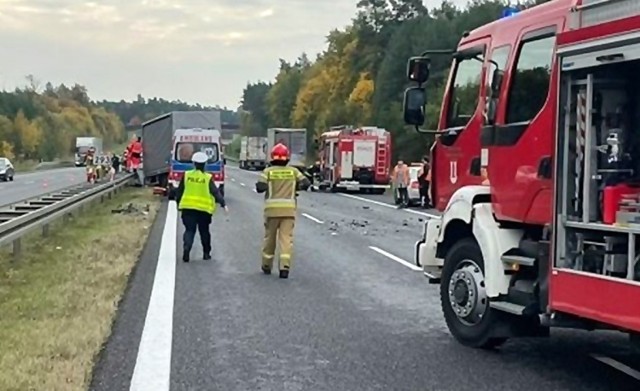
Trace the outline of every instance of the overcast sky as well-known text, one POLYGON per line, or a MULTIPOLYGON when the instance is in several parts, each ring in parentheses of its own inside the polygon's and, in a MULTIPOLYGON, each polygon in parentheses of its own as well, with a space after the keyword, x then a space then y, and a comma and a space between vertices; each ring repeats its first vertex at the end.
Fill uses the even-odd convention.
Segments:
MULTIPOLYGON (((312 58, 325 47, 325 37, 330 29, 346 27, 355 13, 356 0, 104 0, 97 1, 68 0, 0 0, 0 88, 9 89, 24 85, 26 74, 33 74, 39 81, 72 84, 76 82, 86 86, 92 99, 131 100, 139 93, 146 97, 156 96, 171 100, 178 99, 192 103, 227 106, 236 109, 246 82, 259 80, 272 81, 278 69, 278 57, 293 61, 303 50, 312 58)), ((441 0, 425 0, 429 7, 439 4, 441 0)), ((459 5, 467 0, 455 0, 459 5)))

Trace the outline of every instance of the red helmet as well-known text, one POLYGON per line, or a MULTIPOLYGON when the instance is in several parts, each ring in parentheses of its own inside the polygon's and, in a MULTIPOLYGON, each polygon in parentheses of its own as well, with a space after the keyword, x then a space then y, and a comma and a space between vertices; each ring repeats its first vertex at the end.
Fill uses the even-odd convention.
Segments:
POLYGON ((276 161, 285 161, 289 160, 289 150, 284 144, 280 143, 276 145, 275 145, 271 151, 271 160, 276 161))

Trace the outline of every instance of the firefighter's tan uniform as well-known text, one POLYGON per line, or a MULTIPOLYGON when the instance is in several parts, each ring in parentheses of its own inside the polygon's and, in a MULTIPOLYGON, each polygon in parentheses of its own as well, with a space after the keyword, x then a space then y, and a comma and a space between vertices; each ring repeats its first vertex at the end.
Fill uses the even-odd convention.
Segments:
POLYGON ((270 166, 263 171, 258 181, 267 185, 268 189, 265 195, 264 217, 265 233, 262 251, 262 267, 270 270, 273 264, 276 247, 276 238, 280 249, 280 257, 279 262, 280 270, 289 270, 291 266, 293 239, 297 203, 296 198, 298 184, 307 179, 297 168, 286 166, 270 166))

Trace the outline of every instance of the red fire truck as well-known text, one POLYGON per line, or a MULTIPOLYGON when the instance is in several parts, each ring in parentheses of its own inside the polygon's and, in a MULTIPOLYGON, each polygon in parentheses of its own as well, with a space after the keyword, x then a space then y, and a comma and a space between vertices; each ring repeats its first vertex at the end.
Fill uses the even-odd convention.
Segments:
MULTIPOLYGON (((511 336, 547 336, 550 327, 574 327, 586 329, 616 329, 629 334, 634 342, 640 334, 640 170, 640 138, 638 134, 640 100, 640 0, 556 0, 502 18, 464 35, 452 56, 452 66, 442 105, 436 141, 432 147, 432 195, 442 217, 429 220, 415 248, 416 260, 431 283, 439 283, 443 314, 451 334, 464 345, 485 348, 498 346, 511 336)), ((417 127, 424 123, 425 85, 429 75, 430 57, 444 53, 433 51, 408 60, 407 78, 419 85, 405 91, 404 121, 417 127)))
POLYGON ((321 190, 329 189, 333 191, 344 190, 351 190, 371 192, 381 194, 389 187, 390 180, 391 134, 387 130, 375 127, 363 127, 357 128, 342 125, 332 127, 326 132, 321 135, 319 141, 320 145, 321 175, 322 179, 318 187, 321 190))

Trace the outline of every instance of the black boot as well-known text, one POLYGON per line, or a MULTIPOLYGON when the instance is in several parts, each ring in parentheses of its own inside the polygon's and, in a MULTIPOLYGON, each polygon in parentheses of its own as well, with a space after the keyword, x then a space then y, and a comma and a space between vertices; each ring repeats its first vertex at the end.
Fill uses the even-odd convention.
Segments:
POLYGON ((283 279, 287 279, 289 275, 289 270, 285 269, 284 270, 280 270, 279 274, 279 278, 283 279))
POLYGON ((183 256, 182 258, 183 262, 189 262, 189 254, 188 252, 184 252, 183 256))
POLYGON ((203 257, 203 260, 211 260, 212 258, 210 254, 211 253, 205 253, 203 257))
POLYGON ((262 272, 267 275, 270 275, 271 273, 271 268, 267 266, 263 265, 261 268, 262 272))

